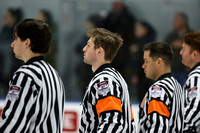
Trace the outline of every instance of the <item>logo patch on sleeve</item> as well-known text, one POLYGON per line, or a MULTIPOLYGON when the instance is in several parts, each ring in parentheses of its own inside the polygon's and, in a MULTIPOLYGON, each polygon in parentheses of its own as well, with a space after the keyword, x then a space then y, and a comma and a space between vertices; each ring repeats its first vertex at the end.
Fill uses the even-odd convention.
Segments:
POLYGON ((162 88, 158 86, 155 86, 151 88, 151 96, 154 98, 161 97, 163 89, 164 88, 162 88))
POLYGON ((197 87, 196 86, 189 89, 188 90, 188 97, 190 101, 197 96, 197 87))
POLYGON ((21 87, 15 85, 11 85, 13 86, 10 86, 9 91, 7 97, 10 101, 17 100, 19 98, 19 94, 21 89, 21 87))
POLYGON ((103 81, 97 84, 98 90, 99 95, 103 95, 103 96, 107 95, 108 92, 110 92, 110 87, 109 89, 108 81, 103 81))

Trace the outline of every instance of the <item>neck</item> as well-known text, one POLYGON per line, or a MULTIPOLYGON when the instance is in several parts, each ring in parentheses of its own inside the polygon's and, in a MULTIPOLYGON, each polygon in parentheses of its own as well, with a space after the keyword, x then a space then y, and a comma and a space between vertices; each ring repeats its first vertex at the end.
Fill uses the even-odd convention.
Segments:
POLYGON ((200 60, 197 61, 193 63, 190 63, 192 64, 188 67, 191 69, 196 65, 199 63, 200 63, 200 60))
POLYGON ((31 54, 30 54, 26 56, 25 57, 23 60, 25 63, 29 60, 34 57, 41 56, 43 55, 39 53, 33 53, 31 54))
POLYGON ((157 80, 158 80, 159 77, 167 73, 171 73, 171 69, 172 68, 169 67, 161 69, 161 71, 158 71, 158 74, 156 78, 154 79, 157 80))
POLYGON ((92 71, 95 72, 98 68, 104 64, 112 63, 109 61, 102 61, 100 62, 95 63, 97 64, 92 65, 92 71))

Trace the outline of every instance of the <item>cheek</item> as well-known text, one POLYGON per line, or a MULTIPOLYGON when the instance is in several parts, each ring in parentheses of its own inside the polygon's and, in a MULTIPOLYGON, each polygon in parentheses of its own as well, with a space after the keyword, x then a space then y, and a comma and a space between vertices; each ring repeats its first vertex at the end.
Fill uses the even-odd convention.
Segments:
POLYGON ((184 58, 188 58, 189 56, 189 54, 185 52, 184 51, 182 55, 184 58))
POLYGON ((88 56, 87 54, 88 58, 94 58, 95 56, 95 52, 93 51, 89 51, 88 49, 88 56))

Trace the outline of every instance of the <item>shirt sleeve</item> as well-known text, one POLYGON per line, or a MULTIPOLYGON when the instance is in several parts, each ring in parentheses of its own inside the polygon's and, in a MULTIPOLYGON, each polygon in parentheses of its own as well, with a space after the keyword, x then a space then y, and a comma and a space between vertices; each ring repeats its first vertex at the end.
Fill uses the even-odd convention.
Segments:
POLYGON ((119 85, 117 84, 113 81, 103 80, 105 81, 102 81, 97 84, 98 92, 98 97, 96 106, 96 110, 99 118, 99 123, 97 131, 99 133, 112 133, 121 132, 123 128, 123 126, 122 126, 124 122, 122 112, 121 91, 122 91, 119 85))
POLYGON ((158 86, 153 86, 155 87, 150 88, 146 99, 144 108, 140 108, 139 115, 139 127, 140 132, 147 132, 154 133, 163 132, 167 132, 168 130, 168 123, 170 114, 169 107, 169 103, 166 102, 169 101, 169 97, 168 96, 162 87, 158 86))
POLYGON ((200 88, 199 86, 200 82, 200 78, 198 77, 192 77, 189 82, 190 84, 185 86, 185 104, 184 119, 185 117, 184 122, 184 131, 188 130, 190 128, 194 128, 200 125, 200 110, 199 112, 200 108, 200 88))
POLYGON ((13 78, 10 82, 8 94, 7 94, 5 107, 4 107, 2 115, 2 119, 0 122, 0 132, 8 133, 15 132, 23 132, 23 130, 29 126, 30 122, 29 123, 25 123, 27 122, 27 119, 31 119, 31 111, 34 111, 34 105, 35 97, 37 93, 36 88, 34 92, 33 89, 36 86, 34 86, 31 78, 25 74, 23 73, 16 73, 13 77, 13 78))

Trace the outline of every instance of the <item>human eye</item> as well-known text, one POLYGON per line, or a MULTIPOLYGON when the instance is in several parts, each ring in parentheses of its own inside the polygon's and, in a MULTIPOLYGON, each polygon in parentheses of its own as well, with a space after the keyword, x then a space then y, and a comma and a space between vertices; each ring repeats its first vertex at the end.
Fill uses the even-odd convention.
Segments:
POLYGON ((88 41, 86 46, 90 47, 90 45, 88 41))
POLYGON ((146 60, 144 60, 144 63, 148 63, 148 61, 146 60))

